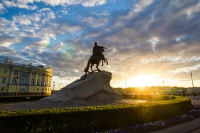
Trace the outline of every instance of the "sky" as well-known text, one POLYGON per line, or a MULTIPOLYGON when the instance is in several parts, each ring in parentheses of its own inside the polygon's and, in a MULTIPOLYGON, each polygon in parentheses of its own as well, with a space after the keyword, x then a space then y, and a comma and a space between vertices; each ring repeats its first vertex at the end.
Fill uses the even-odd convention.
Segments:
POLYGON ((15 63, 27 64, 31 63, 35 66, 41 65, 45 65, 47 68, 51 66, 53 70, 53 79, 56 89, 61 88, 74 81, 82 76, 88 60, 92 54, 92 50, 95 42, 99 45, 107 48, 103 54, 108 61, 108 65, 101 66, 98 68, 112 73, 111 87, 131 87, 154 86, 169 86, 192 87, 190 71, 193 74, 194 86, 200 87, 200 0, 0 0, 0 61, 4 61, 7 57, 15 63))

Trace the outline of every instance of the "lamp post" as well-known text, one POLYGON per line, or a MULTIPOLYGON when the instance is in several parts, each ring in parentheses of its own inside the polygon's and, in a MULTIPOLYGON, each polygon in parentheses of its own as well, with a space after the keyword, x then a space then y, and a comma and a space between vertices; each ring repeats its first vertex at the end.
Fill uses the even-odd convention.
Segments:
POLYGON ((192 72, 190 72, 191 76, 192 84, 194 93, 193 94, 195 98, 195 93, 193 81, 192 74, 193 76, 192 72))
POLYGON ((163 88, 164 86, 164 79, 163 81, 163 88))
POLYGON ((55 82, 53 80, 53 95, 54 93, 55 82))

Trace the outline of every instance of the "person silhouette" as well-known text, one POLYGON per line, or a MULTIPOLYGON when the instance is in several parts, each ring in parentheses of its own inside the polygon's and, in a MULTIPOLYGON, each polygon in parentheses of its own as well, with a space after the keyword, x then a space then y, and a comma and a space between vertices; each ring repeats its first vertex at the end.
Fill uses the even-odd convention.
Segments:
POLYGON ((93 49, 93 53, 92 56, 101 56, 99 51, 101 48, 105 49, 103 48, 107 49, 105 47, 97 45, 97 41, 96 43, 95 41, 93 49))

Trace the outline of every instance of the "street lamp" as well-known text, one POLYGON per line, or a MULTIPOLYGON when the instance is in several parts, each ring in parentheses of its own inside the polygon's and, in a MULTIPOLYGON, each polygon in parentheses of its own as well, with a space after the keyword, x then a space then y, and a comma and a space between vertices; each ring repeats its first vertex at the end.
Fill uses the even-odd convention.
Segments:
POLYGON ((54 93, 55 82, 53 80, 53 95, 54 93))
POLYGON ((164 86, 164 79, 163 81, 163 88, 164 86))
POLYGON ((194 87, 192 75, 193 75, 192 72, 190 72, 191 76, 192 84, 194 93, 193 94, 195 97, 195 92, 194 87))

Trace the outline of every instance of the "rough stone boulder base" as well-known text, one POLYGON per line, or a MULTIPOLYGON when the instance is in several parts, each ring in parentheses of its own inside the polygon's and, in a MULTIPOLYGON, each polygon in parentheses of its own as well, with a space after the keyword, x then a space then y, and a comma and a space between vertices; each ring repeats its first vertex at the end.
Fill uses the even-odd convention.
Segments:
POLYGON ((115 100, 120 100, 122 99, 121 95, 110 86, 110 81, 112 78, 112 73, 108 72, 96 72, 98 73, 87 74, 86 78, 84 80, 76 81, 73 82, 63 88, 58 92, 50 96, 44 98, 40 100, 35 104, 40 105, 50 105, 67 104, 71 104, 79 102, 97 102, 115 100))

